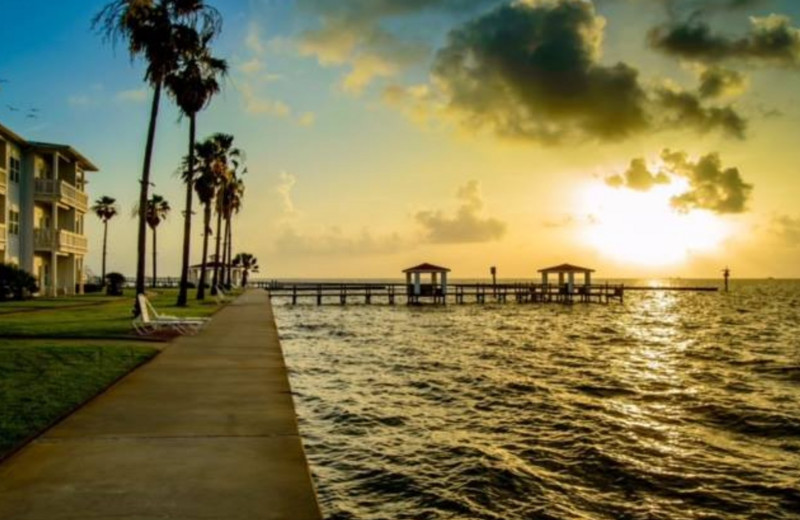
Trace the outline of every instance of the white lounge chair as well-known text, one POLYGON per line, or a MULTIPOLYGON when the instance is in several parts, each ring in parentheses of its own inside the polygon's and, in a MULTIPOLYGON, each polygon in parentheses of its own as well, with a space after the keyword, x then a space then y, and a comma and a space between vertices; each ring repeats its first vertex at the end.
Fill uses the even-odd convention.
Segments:
POLYGON ((139 335, 146 335, 161 331, 173 331, 182 334, 196 334, 209 320, 209 318, 191 317, 179 317, 159 314, 145 295, 140 294, 136 297, 139 304, 140 315, 133 322, 133 326, 139 335))
POLYGON ((221 304, 229 302, 233 299, 230 295, 226 294, 221 285, 216 285, 216 291, 214 295, 217 304, 221 304))

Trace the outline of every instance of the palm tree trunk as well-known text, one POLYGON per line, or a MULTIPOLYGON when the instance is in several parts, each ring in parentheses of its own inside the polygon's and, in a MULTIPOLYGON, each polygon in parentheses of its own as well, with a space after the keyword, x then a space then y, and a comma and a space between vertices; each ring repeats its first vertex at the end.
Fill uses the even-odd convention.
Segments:
POLYGON ((152 262, 153 276, 151 285, 154 290, 157 286, 157 231, 157 227, 152 227, 152 262))
POLYGON ((182 259, 181 278, 177 305, 183 307, 187 306, 188 294, 188 278, 190 259, 191 237, 192 204, 193 194, 194 168, 195 157, 194 152, 196 125, 196 118, 194 114, 190 115, 189 147, 188 159, 189 177, 187 184, 186 203, 184 213, 184 229, 182 259))
POLYGON ((227 289, 229 288, 229 276, 231 259, 230 256, 230 220, 229 216, 225 216, 225 224, 223 254, 225 261, 223 265, 222 278, 221 284, 227 289))
POLYGON ((147 203, 149 195, 151 161, 152 157, 161 92, 161 82, 159 81, 154 88, 147 138, 140 189, 139 212, 139 219, 137 249, 136 292, 138 294, 144 293, 145 285, 146 226, 147 228, 146 217, 147 203))
POLYGON ((228 236, 228 256, 227 273, 226 284, 229 288, 232 287, 232 216, 228 215, 228 224, 227 228, 228 236))
POLYGON ((221 261, 220 257, 221 237, 221 224, 222 216, 221 212, 217 212, 216 234, 215 257, 215 265, 211 290, 211 294, 213 295, 217 294, 217 285, 219 281, 219 276, 221 261))
POLYGON ((210 203, 206 203, 204 210, 204 227, 203 250, 203 254, 201 264, 201 271, 200 278, 197 290, 197 300, 204 300, 205 296, 206 274, 206 260, 208 252, 209 229, 211 220, 211 210, 210 203))
POLYGON ((104 220, 104 235, 103 242, 102 265, 102 273, 101 286, 105 287, 106 281, 106 271, 107 249, 107 240, 108 224, 108 220, 104 220))

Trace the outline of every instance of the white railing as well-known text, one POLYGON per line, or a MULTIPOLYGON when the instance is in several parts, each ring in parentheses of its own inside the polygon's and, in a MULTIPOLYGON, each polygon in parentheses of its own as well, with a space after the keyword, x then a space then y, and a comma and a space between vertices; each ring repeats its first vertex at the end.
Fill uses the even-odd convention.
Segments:
POLYGON ((88 241, 86 237, 66 230, 59 230, 58 240, 59 250, 67 253, 84 254, 88 251, 88 241))
POLYGON ((50 229, 34 229, 34 247, 38 250, 46 250, 55 251, 63 253, 84 254, 88 252, 88 240, 85 236, 65 230, 54 231, 50 229))
POLYGON ((60 201, 75 208, 84 213, 88 211, 88 195, 82 191, 62 180, 38 178, 34 183, 34 191, 36 196, 55 197, 60 201))
POLYGON ((7 240, 6 235, 7 232, 5 224, 0 223, 0 244, 5 244, 7 240))
POLYGON ((60 186, 60 197, 69 205, 84 213, 88 211, 88 198, 87 194, 62 180, 60 186))

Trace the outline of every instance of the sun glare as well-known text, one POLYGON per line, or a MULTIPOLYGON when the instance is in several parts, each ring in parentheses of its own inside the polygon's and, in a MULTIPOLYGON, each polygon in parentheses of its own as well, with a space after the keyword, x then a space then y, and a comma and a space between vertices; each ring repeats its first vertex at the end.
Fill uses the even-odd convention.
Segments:
POLYGON ((685 262, 692 253, 713 252, 732 233, 730 225, 711 212, 697 210, 682 214, 670 206, 670 198, 685 191, 686 185, 680 182, 674 182, 669 185, 656 187, 647 192, 613 188, 603 184, 593 183, 583 193, 582 208, 592 216, 594 225, 588 226, 585 231, 584 241, 590 244, 607 257, 626 263, 648 266, 661 266, 685 262))

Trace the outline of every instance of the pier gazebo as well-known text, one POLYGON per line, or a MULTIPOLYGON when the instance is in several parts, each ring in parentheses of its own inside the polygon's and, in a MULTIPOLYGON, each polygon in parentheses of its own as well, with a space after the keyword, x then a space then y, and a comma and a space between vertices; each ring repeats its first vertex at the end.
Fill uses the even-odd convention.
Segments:
POLYGON ((407 297, 408 304, 419 304, 421 298, 431 298, 434 303, 446 303, 448 283, 448 274, 451 270, 447 268, 428 263, 425 263, 406 269, 402 272, 406 275, 407 297), (430 283, 426 284, 422 284, 422 275, 430 273, 430 283))
POLYGON ((558 285, 561 286, 567 285, 568 292, 571 294, 575 287, 575 274, 583 275, 584 282, 584 286, 588 287, 591 286, 591 277, 595 270, 588 268, 582 267, 567 263, 539 270, 541 274, 543 287, 549 285, 549 277, 551 274, 558 275, 558 285))

